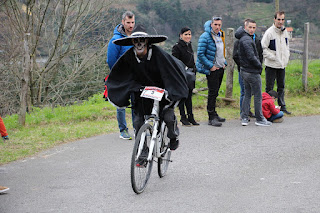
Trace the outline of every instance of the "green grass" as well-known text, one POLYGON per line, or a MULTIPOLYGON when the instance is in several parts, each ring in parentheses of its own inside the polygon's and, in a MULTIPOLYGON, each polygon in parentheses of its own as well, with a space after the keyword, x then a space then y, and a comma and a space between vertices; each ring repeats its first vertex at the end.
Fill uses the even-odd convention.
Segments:
POLYGON ((260 2, 248 2, 246 7, 247 7, 243 12, 239 12, 239 19, 240 17, 242 21, 243 20, 247 18, 250 18, 256 21, 258 26, 271 26, 273 23, 273 18, 275 9, 273 4, 260 2))
MULTIPOLYGON (((108 102, 104 101, 101 94, 96 94, 87 101, 80 103, 75 103, 69 106, 52 108, 47 107, 43 108, 33 108, 32 112, 26 115, 26 126, 23 127, 18 124, 18 115, 13 115, 3 118, 10 138, 9 142, 0 141, 0 165, 36 154, 37 152, 51 148, 57 145, 97 135, 110 133, 118 131, 116 116, 116 108, 108 102)), ((288 109, 293 112, 293 116, 320 115, 320 97, 319 93, 320 81, 320 60, 314 60, 309 62, 309 76, 308 80, 309 90, 305 92, 302 88, 301 74, 302 72, 302 65, 300 61, 290 61, 286 71, 286 101, 288 109)), ((220 98, 225 97, 226 83, 226 74, 220 90, 217 104, 217 110, 220 115, 229 119, 239 119, 239 106, 240 88, 238 82, 238 72, 234 71, 233 98, 235 101, 228 105, 220 98)), ((207 98, 199 95, 193 95, 193 106, 195 117, 197 121, 207 121, 208 117, 206 112, 207 98)), ((197 74, 196 88, 206 87, 206 79, 204 75, 197 74)), ((131 113, 128 108, 126 114, 129 129, 132 129, 131 113)), ((264 92, 265 83, 264 70, 262 73, 262 89, 264 92)), ((207 94, 207 91, 202 91, 201 94, 207 94)))

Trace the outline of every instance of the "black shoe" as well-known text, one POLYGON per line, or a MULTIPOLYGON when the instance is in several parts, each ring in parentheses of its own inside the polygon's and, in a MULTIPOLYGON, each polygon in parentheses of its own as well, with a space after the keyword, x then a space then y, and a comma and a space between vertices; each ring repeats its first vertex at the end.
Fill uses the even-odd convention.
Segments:
POLYGON ((148 147, 147 147, 143 149, 142 152, 139 157, 136 161, 136 166, 138 167, 142 167, 140 168, 146 167, 148 162, 147 163, 147 159, 149 151, 148 147))
POLYGON ((249 112, 249 117, 255 118, 255 114, 250 111, 249 112))
POLYGON ((210 125, 218 127, 222 126, 222 123, 219 122, 217 118, 213 118, 215 119, 209 120, 208 125, 210 125))
POLYGON ((291 114, 293 114, 285 109, 282 109, 280 110, 289 115, 291 114))
POLYGON ((179 146, 179 140, 176 138, 172 139, 170 139, 170 150, 176 150, 179 146))
POLYGON ((217 115, 218 116, 213 117, 215 118, 220 122, 225 122, 226 120, 226 119, 221 117, 217 115))
POLYGON ((188 121, 193 125, 201 125, 195 121, 194 118, 193 114, 188 114, 188 121))
POLYGON ((181 115, 181 120, 180 120, 183 126, 191 126, 191 124, 187 118, 186 115, 181 115))

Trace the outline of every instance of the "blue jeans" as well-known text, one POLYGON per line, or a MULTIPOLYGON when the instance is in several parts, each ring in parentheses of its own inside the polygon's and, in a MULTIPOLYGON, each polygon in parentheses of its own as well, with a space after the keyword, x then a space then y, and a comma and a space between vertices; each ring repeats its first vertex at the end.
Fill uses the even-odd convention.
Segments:
POLYGON ((244 85, 243 81, 241 77, 240 70, 239 72, 238 79, 240 87, 240 114, 241 116, 242 108, 242 104, 244 97, 245 93, 244 89, 244 85))
MULTIPOLYGON (((125 112, 126 114, 125 109, 121 109, 117 108, 117 117, 118 125, 120 132, 123 132, 124 130, 128 130, 126 121, 125 112)), ((134 117, 134 109, 133 111, 134 103, 134 99, 132 95, 131 96, 131 102, 132 110, 131 108, 132 120, 132 124, 134 120, 135 115, 134 117)))
POLYGON ((117 119, 120 132, 123 132, 124 130, 128 130, 125 116, 125 109, 123 109, 117 108, 117 119))
POLYGON ((270 118, 267 119, 267 120, 272 122, 273 121, 276 119, 281 118, 282 118, 284 114, 283 111, 280 111, 279 113, 275 115, 274 113, 270 118))
POLYGON ((262 88, 261 78, 260 74, 244 72, 242 70, 240 73, 243 80, 245 90, 245 94, 244 99, 242 105, 242 109, 241 118, 244 119, 244 118, 248 119, 250 108, 251 97, 253 94, 254 98, 254 102, 255 116, 257 121, 261 121, 265 120, 265 119, 262 113, 262 101, 261 86, 262 88))

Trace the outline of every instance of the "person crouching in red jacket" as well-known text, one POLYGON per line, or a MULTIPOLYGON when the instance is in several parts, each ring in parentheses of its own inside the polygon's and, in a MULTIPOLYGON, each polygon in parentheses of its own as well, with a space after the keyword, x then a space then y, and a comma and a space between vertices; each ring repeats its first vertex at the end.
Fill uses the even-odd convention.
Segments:
POLYGON ((275 105, 274 103, 278 96, 278 94, 276 91, 272 90, 271 89, 268 93, 264 92, 263 94, 262 92, 262 111, 264 116, 267 120, 272 122, 275 123, 281 123, 283 120, 283 115, 284 115, 282 111, 280 111, 280 107, 275 105))

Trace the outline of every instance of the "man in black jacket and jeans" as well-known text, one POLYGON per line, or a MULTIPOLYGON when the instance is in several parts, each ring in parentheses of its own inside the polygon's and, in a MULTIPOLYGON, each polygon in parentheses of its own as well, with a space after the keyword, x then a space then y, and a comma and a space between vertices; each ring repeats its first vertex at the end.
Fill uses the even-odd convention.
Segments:
MULTIPOLYGON (((240 69, 241 63, 240 65, 239 47, 239 39, 238 39, 234 42, 233 57, 233 58, 236 64, 237 64, 238 72, 239 72, 238 79, 240 87, 240 115, 242 111, 242 104, 244 97, 244 92, 245 94, 244 88, 244 84, 240 74, 240 69)), ((256 45, 257 50, 259 58, 259 60, 261 63, 262 65, 263 59, 263 50, 261 45, 261 41, 255 33, 255 31, 254 29, 252 37, 256 45)), ((249 115, 250 117, 254 117, 254 114, 250 111, 249 110, 249 115)), ((247 22, 248 19, 247 19, 243 22, 247 22)))
POLYGON ((261 78, 262 66, 259 57, 255 42, 254 43, 253 37, 256 27, 256 22, 251 19, 247 19, 243 27, 239 27, 235 35, 236 38, 239 39, 239 43, 240 69, 240 73, 243 80, 245 91, 244 99, 242 105, 241 120, 241 124, 246 127, 249 123, 248 117, 250 108, 251 96, 252 94, 254 97, 254 102, 256 122, 254 123, 258 126, 270 126, 272 123, 266 120, 263 115, 262 110, 261 78))

